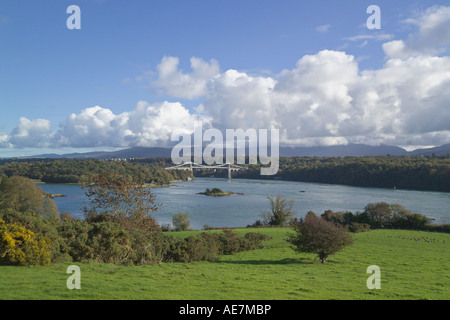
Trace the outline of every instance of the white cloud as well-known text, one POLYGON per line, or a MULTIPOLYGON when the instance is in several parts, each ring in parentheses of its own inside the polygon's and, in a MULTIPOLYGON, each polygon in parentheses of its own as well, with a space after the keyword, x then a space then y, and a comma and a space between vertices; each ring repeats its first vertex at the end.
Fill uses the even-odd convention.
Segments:
POLYGON ((176 57, 169 57, 165 56, 157 67, 158 74, 158 78, 152 85, 162 90, 162 92, 178 98, 185 98, 190 99, 202 96, 206 87, 208 81, 213 77, 219 74, 220 70, 217 61, 211 60, 209 63, 195 57, 191 58, 191 63, 192 73, 188 74, 183 73, 178 67, 179 63, 179 59, 176 57))
POLYGON ((11 133, 7 138, 3 136, 1 145, 9 144, 10 145, 24 147, 43 147, 47 146, 49 136, 51 135, 51 125, 50 121, 44 119, 40 119, 30 120, 24 117, 21 117, 17 126, 11 133))
POLYGON ((382 41, 389 40, 393 38, 394 36, 391 34, 377 33, 379 34, 368 34, 352 36, 352 37, 343 38, 344 40, 353 41, 369 40, 382 41))
POLYGON ((211 120, 206 117, 192 114, 180 103, 166 102, 151 104, 140 100, 135 107, 133 111, 115 114, 109 109, 98 106, 90 107, 83 110, 78 114, 72 114, 60 124, 59 129, 55 132, 51 133, 51 125, 49 121, 40 119, 32 120, 21 118, 17 127, 8 135, 0 135, 0 147, 14 147, 18 148, 29 147, 39 147, 60 148, 69 147, 76 148, 109 147, 152 146, 167 144, 173 131, 178 131, 184 133, 193 133, 194 121, 201 121, 207 125, 211 120))
MULTIPOLYGON (((383 44, 387 62, 380 68, 373 70, 361 70, 355 57, 344 52, 327 50, 301 57, 293 68, 284 70, 277 75, 251 75, 247 72, 231 69, 221 72, 218 62, 191 58, 191 73, 181 71, 177 57, 164 57, 157 67, 158 78, 152 85, 166 94, 185 99, 201 99, 201 104, 191 112, 179 102, 148 103, 140 101, 132 111, 116 114, 108 109, 97 106, 85 109, 68 117, 55 133, 51 133, 50 123, 46 120, 29 120, 22 117, 17 128, 9 135, 0 135, 0 146, 7 147, 12 145, 17 147, 43 145, 58 147, 94 147, 99 146, 124 147, 137 145, 149 146, 167 143, 173 131, 192 132, 194 121, 200 120, 219 129, 269 129, 276 128, 280 130, 281 143, 296 145, 327 145, 353 143, 408 145, 438 145, 450 142, 450 57, 431 55, 450 42, 448 30, 441 29, 449 22, 449 7, 434 7, 406 23, 417 25, 419 30, 407 39, 390 41, 383 44)), ((348 38, 354 41, 377 40, 392 40, 390 35, 379 34, 370 36, 359 36, 348 38)))
POLYGON ((418 49, 434 49, 441 46, 447 46, 450 42, 450 7, 440 6, 441 7, 435 6, 428 9, 419 15, 419 17, 406 20, 405 22, 415 24, 419 29, 418 35, 412 36, 409 40, 410 44, 415 46, 418 49))
POLYGON ((329 31, 331 27, 331 25, 329 24, 325 24, 327 25, 322 25, 317 27, 316 30, 317 32, 321 33, 325 33, 329 31))
POLYGON ((415 56, 424 55, 436 55, 445 52, 449 44, 450 46, 450 7, 440 6, 434 6, 422 12, 414 18, 410 18, 403 21, 406 24, 413 25, 418 29, 417 32, 410 34, 408 38, 404 40, 395 40, 384 44, 383 49, 388 57, 404 59, 415 56))
POLYGON ((448 143, 450 136, 450 111, 447 106, 450 101, 450 57, 417 56, 406 59, 389 59, 382 69, 368 71, 360 70, 356 58, 343 52, 324 50, 314 55, 306 55, 299 60, 294 68, 282 71, 278 76, 251 76, 246 73, 235 70, 228 70, 210 79, 205 90, 200 110, 214 119, 214 126, 221 129, 230 128, 279 128, 282 142, 288 144, 317 145, 343 144, 352 142, 373 144, 388 143, 400 145, 414 144, 427 145, 448 143))

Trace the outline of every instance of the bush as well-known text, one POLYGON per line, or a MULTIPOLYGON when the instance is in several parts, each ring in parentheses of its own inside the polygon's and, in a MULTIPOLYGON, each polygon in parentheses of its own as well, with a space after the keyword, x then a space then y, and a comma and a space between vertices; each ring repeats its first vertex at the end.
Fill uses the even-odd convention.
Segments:
POLYGON ((213 261, 217 259, 218 251, 218 243, 215 237, 205 233, 197 237, 189 237, 184 239, 180 239, 172 237, 165 237, 165 247, 163 253, 163 262, 181 262, 204 261, 213 261))
POLYGON ((65 240, 65 244, 63 248, 63 252, 69 255, 75 261, 84 262, 123 263, 131 257, 131 241, 127 232, 121 225, 111 222, 103 222, 90 224, 84 221, 78 220, 65 222, 59 229, 61 235, 65 240))
POLYGON ((243 237, 239 237, 236 233, 229 229, 224 229, 222 233, 203 232, 196 237, 189 237, 184 239, 180 239, 169 236, 164 237, 164 247, 162 255, 163 257, 162 262, 181 262, 204 261, 215 261, 219 255, 227 254, 225 255, 234 254, 238 252, 262 248, 263 246, 262 242, 270 238, 265 235, 257 233, 248 233, 243 237))
POLYGON ((436 232, 450 233, 450 224, 445 224, 439 225, 433 224, 429 224, 425 226, 425 230, 427 231, 436 232))
POLYGON ((92 253, 91 260, 96 262, 121 264, 128 260, 131 256, 132 249, 131 246, 131 242, 125 229, 120 224, 109 222, 104 222, 102 223, 93 224, 89 234, 90 246, 92 249, 92 253))
POLYGON ((264 234, 252 232, 248 232, 250 233, 245 234, 244 238, 241 238, 241 251, 246 251, 260 249, 264 247, 263 242, 271 239, 270 238, 270 237, 264 234))
POLYGON ((363 223, 353 222, 347 226, 349 231, 354 233, 363 232, 369 231, 371 228, 369 224, 363 223))
POLYGON ((17 265, 21 266, 36 265, 48 265, 50 262, 50 247, 51 241, 47 238, 38 236, 34 233, 21 226, 16 223, 11 224, 7 224, 0 218, 0 265, 17 265))

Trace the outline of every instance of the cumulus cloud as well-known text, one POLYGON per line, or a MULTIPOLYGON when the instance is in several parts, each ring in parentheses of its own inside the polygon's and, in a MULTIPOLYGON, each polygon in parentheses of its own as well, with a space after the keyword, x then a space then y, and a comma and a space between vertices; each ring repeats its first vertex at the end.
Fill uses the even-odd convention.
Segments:
POLYGON ((167 56, 162 59, 161 63, 157 66, 158 78, 153 84, 153 86, 159 88, 164 93, 179 98, 193 99, 204 95, 205 89, 208 81, 215 76, 219 74, 220 69, 217 61, 213 60, 206 62, 199 58, 192 57, 190 61, 191 63, 192 73, 188 74, 183 73, 179 68, 179 58, 167 56))
MULTIPOLYGON (((0 147, 15 146, 93 147, 102 146, 117 147, 162 145, 168 142, 173 132, 192 133, 195 120, 219 129, 280 129, 280 143, 292 145, 331 145, 353 143, 407 145, 438 145, 450 142, 450 56, 438 55, 450 42, 450 7, 433 7, 405 22, 416 27, 418 31, 404 40, 393 40, 383 44, 386 60, 384 66, 374 70, 361 70, 355 57, 345 52, 328 50, 301 57, 294 66, 275 75, 251 75, 247 72, 231 69, 222 72, 217 61, 213 60, 207 62, 199 58, 191 58, 191 73, 184 73, 179 66, 179 59, 175 57, 164 57, 156 69, 158 77, 153 83, 154 87, 164 93, 180 99, 201 99, 201 104, 191 111, 178 102, 149 103, 141 101, 130 111, 115 115, 110 109, 98 106, 87 108, 77 114, 73 114, 60 124, 56 132, 52 133, 50 122, 41 119, 33 120, 21 118, 17 127, 8 135, 0 135, 0 147)), ((369 38, 361 36, 352 40, 391 40, 391 35, 376 35, 369 38)))
POLYGON ((401 59, 389 59, 383 67, 377 70, 360 70, 357 60, 351 55, 338 51, 324 50, 312 55, 307 55, 298 60, 294 68, 285 70, 275 76, 251 76, 246 73, 231 69, 217 75, 208 81, 203 93, 203 101, 199 109, 213 119, 213 125, 219 129, 234 128, 253 128, 280 129, 281 143, 295 145, 328 145, 352 143, 364 143, 375 144, 386 143, 400 145, 415 144, 448 143, 450 136, 450 112, 447 106, 450 100, 448 90, 450 82, 450 62, 449 57, 418 56, 401 59))
POLYGON ((450 7, 442 6, 434 6, 422 12, 415 17, 407 19, 403 21, 406 25, 411 25, 418 30, 410 35, 406 40, 396 40, 384 44, 383 49, 388 57, 404 59, 408 57, 423 55, 435 55, 446 51, 446 49, 450 43, 450 7))
POLYGON ((17 126, 11 133, 8 137, 4 136, 0 140, 0 144, 12 146, 27 147, 46 147, 48 144, 48 140, 51 135, 51 125, 50 121, 44 119, 40 119, 30 120, 24 117, 21 117, 17 126))
POLYGON ((49 121, 40 119, 32 120, 21 118, 17 127, 8 135, 0 135, 0 147, 48 147, 53 148, 70 147, 77 148, 100 147, 121 147, 166 145, 170 139, 173 132, 192 134, 195 121, 201 121, 207 125, 210 123, 210 118, 191 113, 179 102, 166 102, 150 104, 140 100, 132 111, 119 114, 114 114, 110 109, 97 106, 87 108, 76 114, 72 114, 59 125, 59 129, 55 132, 51 132, 51 125, 49 121))
MULTIPOLYGON (((385 65, 377 70, 361 70, 354 57, 344 52, 325 50, 301 58, 293 69, 286 70, 275 76, 254 76, 235 70, 228 70, 208 80, 203 90, 201 110, 213 118, 215 127, 223 128, 280 128, 282 142, 290 144, 315 145, 320 144, 327 145, 353 142, 374 144, 387 143, 400 145, 415 144, 441 144, 449 142, 450 134, 449 94, 450 76, 449 57, 432 55, 442 51, 442 47, 450 43, 449 35, 450 7, 434 7, 405 22, 418 27, 418 31, 405 40, 395 40, 382 44, 387 58, 385 65)), ((392 34, 357 35, 346 40, 354 41, 369 40, 384 41, 393 39, 392 34)))

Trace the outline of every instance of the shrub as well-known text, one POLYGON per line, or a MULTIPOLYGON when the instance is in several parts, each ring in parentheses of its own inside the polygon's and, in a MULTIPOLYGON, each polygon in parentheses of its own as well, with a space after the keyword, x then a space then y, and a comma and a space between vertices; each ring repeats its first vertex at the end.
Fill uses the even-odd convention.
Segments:
POLYGON ((202 233, 199 237, 189 237, 184 239, 180 239, 172 237, 165 237, 165 247, 163 253, 163 262, 181 262, 204 261, 211 261, 216 260, 218 253, 218 244, 215 237, 211 237, 202 233))
POLYGON ((215 261, 219 255, 228 254, 234 254, 238 252, 256 249, 263 247, 262 242, 270 238, 265 235, 257 233, 248 233, 243 237, 239 237, 236 233, 229 229, 224 229, 222 233, 203 232, 196 237, 189 237, 184 239, 180 239, 169 236, 165 236, 163 240, 164 245, 162 262, 181 262, 204 261, 215 261))
POLYGON ((264 234, 252 232, 248 232, 250 233, 245 234, 244 238, 241 238, 241 251, 247 251, 251 250, 260 249, 264 247, 263 242, 271 239, 270 238, 270 237, 264 234))
POLYGON ((67 254, 74 261, 80 262, 89 261, 92 254, 92 249, 89 243, 89 234, 92 227, 89 223, 79 220, 67 220, 57 229, 60 235, 64 240, 64 244, 61 249, 62 253, 67 254))
POLYGON ((223 229, 221 234, 219 234, 219 238, 218 239, 220 243, 220 247, 219 249, 220 254, 231 255, 236 253, 240 251, 240 244, 238 235, 230 229, 223 229))
POLYGON ((425 230, 427 231, 436 232, 450 233, 450 224, 444 224, 440 225, 432 224, 428 224, 425 226, 425 230))
POLYGON ((354 233, 363 232, 369 231, 371 228, 369 224, 363 223, 353 222, 347 226, 349 231, 354 233))
POLYGON ((90 224, 84 221, 78 220, 65 222, 59 229, 61 235, 65 240, 65 245, 63 249, 64 253, 69 254, 74 261, 83 262, 93 262, 115 263, 119 264, 124 262, 131 257, 131 241, 129 236, 125 229, 119 224, 111 222, 103 222, 90 224))
POLYGON ((109 222, 105 222, 101 223, 93 224, 89 234, 89 244, 92 249, 92 253, 91 260, 104 263, 114 263, 119 264, 123 263, 130 258, 132 250, 131 246, 131 242, 125 229, 120 224, 109 222))
POLYGON ((50 263, 50 240, 44 237, 40 237, 31 231, 15 223, 11 224, 7 224, 0 218, 0 264, 5 265, 17 265, 21 266, 30 265, 46 265, 50 263))

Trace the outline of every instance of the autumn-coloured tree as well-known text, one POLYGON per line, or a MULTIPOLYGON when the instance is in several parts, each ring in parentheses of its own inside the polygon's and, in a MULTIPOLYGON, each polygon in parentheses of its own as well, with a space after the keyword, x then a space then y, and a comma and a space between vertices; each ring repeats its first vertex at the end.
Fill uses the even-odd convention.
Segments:
POLYGON ((157 211, 157 206, 155 203, 155 197, 149 188, 138 182, 132 181, 123 176, 114 174, 110 175, 104 174, 100 174, 92 177, 90 183, 85 183, 82 187, 91 204, 83 208, 85 220, 91 222, 111 221, 119 223, 123 225, 127 231, 139 230, 148 233, 158 230, 159 226, 150 214, 157 211))
POLYGON ((298 252, 303 253, 310 253, 317 254, 322 263, 326 263, 327 256, 334 254, 353 242, 352 237, 344 227, 335 224, 327 221, 321 217, 311 215, 307 215, 305 218, 293 223, 293 229, 295 233, 290 235, 287 241, 294 245, 293 249, 298 252))

